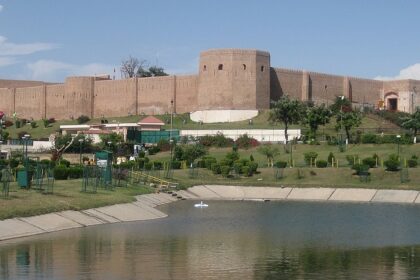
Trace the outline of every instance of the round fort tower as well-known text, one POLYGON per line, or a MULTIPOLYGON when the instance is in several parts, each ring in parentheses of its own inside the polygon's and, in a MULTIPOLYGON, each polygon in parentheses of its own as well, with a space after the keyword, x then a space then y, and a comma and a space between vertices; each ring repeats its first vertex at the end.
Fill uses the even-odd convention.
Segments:
POLYGON ((269 108, 270 96, 270 54, 264 51, 243 49, 215 49, 202 52, 200 53, 199 74, 199 80, 197 101, 199 110, 206 110, 210 109, 217 110, 239 110, 269 108))

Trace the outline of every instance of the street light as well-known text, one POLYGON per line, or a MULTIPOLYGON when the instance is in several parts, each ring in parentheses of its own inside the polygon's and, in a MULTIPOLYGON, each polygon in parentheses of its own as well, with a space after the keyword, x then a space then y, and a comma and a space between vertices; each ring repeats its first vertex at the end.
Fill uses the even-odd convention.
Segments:
POLYGON ((84 140, 85 139, 81 138, 77 141, 79 141, 80 151, 79 164, 82 165, 82 147, 84 140))
POLYGON ((397 157, 399 161, 400 149, 400 141, 401 135, 398 134, 396 137, 397 137, 397 157))

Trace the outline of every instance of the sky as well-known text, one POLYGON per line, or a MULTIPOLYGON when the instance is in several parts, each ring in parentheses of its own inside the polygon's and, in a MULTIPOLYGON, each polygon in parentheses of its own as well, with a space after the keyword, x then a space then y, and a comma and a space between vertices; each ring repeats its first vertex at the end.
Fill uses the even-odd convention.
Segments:
POLYGON ((271 55, 271 66, 367 78, 386 79, 420 79, 420 1, 414 0, 354 0, 350 1, 320 0, 178 0, 143 1, 139 0, 110 1, 90 0, 0 0, 0 79, 23 79, 62 82, 67 76, 78 75, 112 74, 116 68, 116 78, 120 78, 120 63, 130 55, 164 68, 170 74, 193 74, 197 72, 200 51, 215 48, 249 48, 269 51, 271 55))

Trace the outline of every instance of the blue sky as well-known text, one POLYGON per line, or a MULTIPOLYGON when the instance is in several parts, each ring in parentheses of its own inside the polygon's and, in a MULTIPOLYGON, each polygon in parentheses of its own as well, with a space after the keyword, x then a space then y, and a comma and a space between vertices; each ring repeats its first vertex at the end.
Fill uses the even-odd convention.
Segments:
POLYGON ((121 60, 131 55, 163 67, 171 74, 196 73, 200 51, 212 48, 254 48, 270 51, 272 66, 370 78, 420 78, 420 1, 412 0, 398 1, 354 0, 350 1, 304 0, 285 1, 211 0, 142 1, 56 0, 0 0, 0 78, 31 79, 50 81, 63 81, 67 75, 86 75, 110 73, 116 68, 118 79, 121 60))

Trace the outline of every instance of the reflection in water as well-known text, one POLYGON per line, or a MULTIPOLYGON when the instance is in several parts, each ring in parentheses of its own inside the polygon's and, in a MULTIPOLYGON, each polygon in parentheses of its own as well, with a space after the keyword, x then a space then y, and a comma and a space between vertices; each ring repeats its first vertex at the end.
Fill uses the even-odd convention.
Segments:
POLYGON ((183 201, 161 207, 169 214, 169 218, 153 221, 107 225, 65 231, 6 242, 0 244, 0 279, 219 279, 403 279, 420 275, 420 245, 418 207, 397 205, 345 204, 302 203, 284 202, 275 203, 231 202, 211 202, 209 209, 194 209, 193 202, 183 201))

